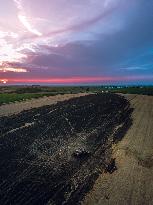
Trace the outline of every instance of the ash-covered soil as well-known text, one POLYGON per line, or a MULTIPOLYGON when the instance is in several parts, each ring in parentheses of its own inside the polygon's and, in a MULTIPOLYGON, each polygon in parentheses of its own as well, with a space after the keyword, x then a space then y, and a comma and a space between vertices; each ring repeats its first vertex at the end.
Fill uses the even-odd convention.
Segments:
POLYGON ((131 116, 132 110, 128 101, 123 97, 113 94, 98 94, 85 96, 68 100, 69 101, 60 102, 55 105, 38 108, 23 112, 19 114, 8 117, 0 117, 0 204, 6 205, 14 205, 19 204, 23 205, 30 204, 34 205, 51 204, 57 205, 66 204, 79 204, 85 195, 92 187, 96 179, 103 171, 111 173, 117 169, 115 165, 115 159, 112 159, 111 152, 112 145, 122 138, 132 123, 131 116))

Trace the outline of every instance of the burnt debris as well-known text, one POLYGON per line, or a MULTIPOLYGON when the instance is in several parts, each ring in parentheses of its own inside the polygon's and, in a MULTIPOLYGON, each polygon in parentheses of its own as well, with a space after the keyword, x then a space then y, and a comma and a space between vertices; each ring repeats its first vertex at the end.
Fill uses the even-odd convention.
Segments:
POLYGON ((73 155, 74 157, 82 159, 83 158, 89 157, 91 153, 87 150, 81 148, 76 150, 73 152, 73 155))
POLYGON ((57 103, 56 105, 47 106, 22 112, 22 113, 8 117, 4 117, 0 118, 0 204, 6 205, 13 204, 23 205, 26 204, 38 205, 51 204, 59 205, 66 204, 79 204, 85 195, 92 187, 99 174, 107 167, 107 171, 111 173, 115 168, 115 161, 110 162, 112 157, 111 154, 111 145, 121 139, 131 124, 131 110, 129 102, 124 98, 117 94, 97 94, 71 99, 67 101, 57 103))
POLYGON ((113 157, 107 165, 106 163, 105 172, 107 172, 111 174, 118 169, 117 168, 115 161, 115 157, 114 159, 113 157))

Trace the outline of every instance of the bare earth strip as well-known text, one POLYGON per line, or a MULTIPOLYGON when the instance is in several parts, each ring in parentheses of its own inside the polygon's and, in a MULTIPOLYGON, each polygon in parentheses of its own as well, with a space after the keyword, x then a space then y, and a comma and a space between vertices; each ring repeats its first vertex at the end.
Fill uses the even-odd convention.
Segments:
POLYGON ((36 99, 26 100, 27 101, 13 103, 0 106, 0 117, 2 116, 6 116, 19 113, 20 112, 24 110, 28 110, 34 108, 40 107, 42 106, 56 104, 57 102, 67 100, 71 98, 83 96, 87 95, 87 93, 79 93, 77 94, 71 94, 59 95, 47 97, 40 98, 36 99))
POLYGON ((125 95, 126 98, 130 100, 132 107, 134 107, 133 118, 133 124, 123 139, 118 144, 114 146, 114 158, 116 158, 116 162, 118 170, 111 174, 106 173, 101 175, 97 180, 92 190, 86 197, 82 204, 85 205, 149 205, 153 205, 153 97, 137 95, 125 95))

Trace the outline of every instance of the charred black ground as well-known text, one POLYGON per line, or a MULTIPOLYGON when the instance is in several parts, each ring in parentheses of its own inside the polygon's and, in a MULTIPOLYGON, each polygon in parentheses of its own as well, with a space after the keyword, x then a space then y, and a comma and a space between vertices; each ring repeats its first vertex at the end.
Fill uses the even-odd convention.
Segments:
POLYGON ((125 133, 132 123, 131 116, 132 110, 128 101, 119 95, 113 94, 98 94, 73 99, 59 103, 55 105, 43 107, 26 111, 14 116, 0 118, 0 204, 6 205, 11 204, 19 204, 23 205, 30 204, 34 205, 43 204, 53 204, 57 205, 66 204, 79 204, 83 197, 91 188, 98 176, 105 170, 112 172, 115 167, 115 162, 111 157, 111 146, 123 137, 125 133), (113 163, 112 170, 110 169, 113 163))

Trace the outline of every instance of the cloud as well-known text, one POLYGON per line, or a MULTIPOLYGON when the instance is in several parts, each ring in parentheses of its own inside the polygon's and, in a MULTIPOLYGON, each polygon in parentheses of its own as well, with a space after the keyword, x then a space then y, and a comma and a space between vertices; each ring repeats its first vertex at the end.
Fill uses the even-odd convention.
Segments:
POLYGON ((41 0, 26 1, 14 0, 17 10, 17 14, 18 18, 24 27, 16 31, 12 30, 5 30, 3 26, 0 36, 0 71, 8 71, 6 76, 11 77, 19 76, 31 79, 40 79, 40 77, 46 79, 54 77, 55 79, 67 77, 71 78, 75 81, 75 77, 79 76, 90 81, 90 77, 94 77, 98 80, 97 76, 101 76, 101 78, 106 78, 110 76, 117 80, 126 79, 130 80, 129 76, 137 80, 136 76, 142 79, 151 79, 147 77, 153 70, 152 63, 153 65, 153 43, 152 28, 153 24, 152 19, 152 1, 136 0, 129 3, 124 0, 116 0, 118 1, 108 0, 103 1, 97 0, 84 1, 80 0, 76 1, 59 0, 55 1, 51 0, 45 0, 43 9, 41 0), (87 8, 82 13, 82 8, 87 8), (27 7, 30 2, 31 8, 27 7), (1 66, 5 63, 8 65, 1 66))
POLYGON ((34 28, 33 27, 30 22, 29 18, 26 16, 23 5, 22 6, 22 1, 20 0, 13 0, 19 12, 18 14, 18 18, 25 28, 30 32, 38 36, 42 36, 42 33, 41 33, 37 30, 34 28))
POLYGON ((32 26, 28 20, 26 16, 22 15, 18 15, 18 17, 20 21, 24 26, 26 29, 27 27, 27 30, 34 34, 38 36, 42 36, 42 33, 41 33, 34 28, 32 26))
POLYGON ((112 13, 118 6, 117 2, 116 4, 112 4, 114 5, 109 8, 101 11, 100 14, 90 19, 77 24, 72 25, 66 28, 61 29, 50 32, 45 35, 47 38, 47 36, 51 36, 56 34, 60 34, 66 32, 73 31, 73 32, 75 31, 84 30, 89 27, 93 25, 94 24, 95 24, 103 19, 112 13))
POLYGON ((1 40, 3 38, 9 37, 12 38, 16 38, 14 39, 18 38, 18 34, 13 32, 1 31, 0 32, 0 36, 1 40))
POLYGON ((0 38, 0 63, 9 61, 10 62, 18 61, 19 59, 19 61, 22 60, 22 59, 27 57, 26 54, 20 52, 15 48, 14 47, 13 43, 8 41, 6 38, 0 38))
POLYGON ((17 68, 5 67, 1 68, 0 66, 0 73, 1 71, 4 72, 11 72, 20 73, 24 73, 28 72, 26 69, 22 68, 17 68))
MULTIPOLYGON (((97 75, 101 74, 106 75, 113 73, 113 75, 119 75, 123 76, 131 73, 131 69, 123 69, 123 71, 120 70, 120 67, 125 68, 137 68, 141 68, 144 63, 141 59, 145 59, 145 64, 149 61, 150 65, 147 66, 151 68, 148 72, 139 72, 141 75, 148 73, 152 70, 152 66, 150 66, 153 61, 152 54, 148 54, 148 50, 153 50, 152 45, 153 41, 152 32, 152 28, 153 24, 151 20, 152 15, 152 11, 151 2, 147 3, 144 0, 136 1, 130 12, 127 16, 125 20, 125 26, 116 32, 111 34, 105 35, 101 34, 97 35, 97 39, 92 41, 88 44, 84 41, 67 43, 67 44, 54 48, 50 45, 50 54, 42 54, 35 56, 32 63, 43 66, 44 65, 50 67, 50 71, 45 71, 52 74, 52 68, 57 68, 59 73, 59 67, 61 73, 78 75, 82 74, 83 75, 88 74, 92 75, 96 74, 97 75), (131 60, 137 57, 135 63, 131 60), (144 57, 141 57, 143 53, 144 57)), ((144 67, 141 71, 145 70, 144 67)), ((43 51, 43 46, 41 48, 43 51)), ((138 70, 138 69, 134 69, 137 70, 136 75, 138 70)))
POLYGON ((20 9, 20 11, 23 10, 22 3, 22 1, 20 0, 13 0, 16 5, 19 11, 20 9))

